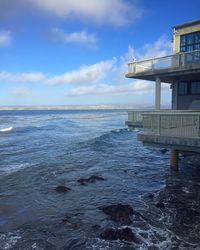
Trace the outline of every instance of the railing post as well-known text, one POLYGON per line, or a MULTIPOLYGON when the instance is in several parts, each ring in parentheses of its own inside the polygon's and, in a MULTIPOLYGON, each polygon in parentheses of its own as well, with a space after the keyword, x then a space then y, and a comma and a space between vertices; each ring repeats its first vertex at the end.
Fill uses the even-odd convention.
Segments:
POLYGON ((172 148, 170 154, 170 165, 172 170, 177 171, 178 171, 178 150, 176 150, 172 148))
POLYGON ((156 78, 155 95, 155 108, 156 110, 160 110, 161 96, 161 82, 159 77, 156 78))
POLYGON ((158 135, 162 134, 161 133, 161 115, 160 114, 157 115, 158 117, 157 116, 158 120, 158 135))
POLYGON ((154 60, 152 59, 151 64, 152 72, 154 69, 154 60))
POLYGON ((185 58, 186 58, 184 53, 182 53, 182 66, 185 66, 185 58))

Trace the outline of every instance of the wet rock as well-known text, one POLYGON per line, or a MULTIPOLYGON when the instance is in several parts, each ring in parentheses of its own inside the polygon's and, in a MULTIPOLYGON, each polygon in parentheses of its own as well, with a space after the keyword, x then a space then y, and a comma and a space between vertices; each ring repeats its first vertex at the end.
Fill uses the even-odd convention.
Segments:
POLYGON ((110 228, 105 230, 100 236, 102 239, 107 240, 120 240, 132 242, 136 242, 136 238, 134 234, 130 228, 127 227, 122 229, 117 230, 110 228))
POLYGON ((164 148, 159 151, 163 154, 165 154, 168 150, 164 148))
POLYGON ((200 212, 192 208, 188 208, 186 207, 184 208, 179 209, 178 208, 176 217, 177 223, 178 221, 180 225, 183 224, 190 224, 195 223, 196 219, 200 216, 200 212))
POLYGON ((124 224, 128 225, 132 223, 132 221, 130 217, 134 213, 133 208, 129 205, 118 204, 114 205, 111 205, 100 208, 105 214, 109 215, 111 220, 124 224))
POLYGON ((92 226, 93 231, 94 230, 97 230, 101 228, 100 225, 96 224, 92 226))
POLYGON ((60 185, 55 188, 56 192, 61 193, 65 193, 71 190, 72 189, 62 185, 60 185))
POLYGON ((77 180, 77 182, 78 182, 82 185, 87 185, 89 183, 95 183, 97 181, 102 181, 106 180, 102 177, 101 177, 95 175, 90 176, 92 177, 86 178, 82 178, 77 180))
POLYGON ((79 229, 81 225, 80 223, 75 221, 74 219, 69 216, 66 216, 66 217, 62 219, 62 221, 65 225, 65 226, 69 227, 73 229, 79 229))
POLYGON ((155 204, 156 207, 161 209, 164 208, 165 208, 165 206, 163 202, 159 202, 155 204))
POLYGON ((149 247, 148 245, 148 250, 159 250, 159 247, 155 245, 150 245, 149 247))
POLYGON ((77 182, 79 182, 81 186, 82 185, 87 185, 87 179, 81 178, 83 179, 78 179, 77 182))
POLYGON ((153 199, 154 198, 154 194, 152 193, 148 193, 147 196, 148 198, 153 199))
POLYGON ((73 239, 69 239, 67 243, 66 244, 63 249, 66 250, 70 250, 81 249, 85 249, 85 243, 86 243, 85 241, 81 239, 76 239, 77 238, 73 239))

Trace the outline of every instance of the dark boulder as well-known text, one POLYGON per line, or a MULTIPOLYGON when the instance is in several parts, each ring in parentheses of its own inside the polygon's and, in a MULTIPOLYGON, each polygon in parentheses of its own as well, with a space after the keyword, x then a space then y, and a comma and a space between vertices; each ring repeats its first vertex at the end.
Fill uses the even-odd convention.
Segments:
POLYGON ((136 242, 136 238, 134 234, 130 228, 127 227, 122 229, 117 230, 110 228, 105 230, 100 236, 100 238, 104 239, 105 240, 119 240, 132 242, 136 242))
POLYGON ((155 204, 156 207, 161 209, 164 208, 165 208, 165 206, 163 202, 159 202, 155 204))
POLYGON ((56 192, 61 193, 65 193, 71 190, 71 189, 65 186, 61 185, 60 185, 55 188, 56 192))
POLYGON ((89 183, 95 183, 97 181, 101 181, 106 180, 102 177, 101 177, 95 175, 90 176, 92 177, 86 178, 82 178, 77 180, 77 182, 78 182, 82 185, 87 185, 89 183))
POLYGON ((165 154, 168 150, 164 148, 159 151, 163 154, 165 154))
POLYGON ((154 198, 154 194, 152 193, 148 193, 147 196, 148 198, 153 199, 154 198))
POLYGON ((105 214, 109 215, 111 220, 124 224, 128 225, 132 223, 130 216, 132 216, 134 212, 132 207, 129 205, 118 204, 114 205, 111 205, 100 208, 105 214))
POLYGON ((185 207, 186 208, 179 208, 177 211, 176 220, 180 225, 185 224, 191 224, 195 223, 197 219, 200 215, 199 211, 198 211, 193 208, 189 208, 185 207))

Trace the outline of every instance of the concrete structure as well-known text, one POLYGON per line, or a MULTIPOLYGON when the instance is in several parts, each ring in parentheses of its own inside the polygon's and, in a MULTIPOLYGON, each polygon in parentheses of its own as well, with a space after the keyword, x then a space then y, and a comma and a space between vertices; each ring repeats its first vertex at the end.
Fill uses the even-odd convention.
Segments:
MULTIPOLYGON (((171 149, 171 166, 177 171, 178 157, 178 150, 185 151, 200 152, 200 20, 196 20, 194 21, 175 26, 173 29, 173 54, 168 56, 133 62, 128 64, 128 72, 125 77, 153 81, 155 82, 155 112, 142 112, 143 122, 143 132, 138 135, 138 139, 143 142, 144 145, 152 145, 171 149), (161 96, 161 82, 163 82, 171 84, 172 92, 172 110, 160 110, 161 96)), ((128 126, 132 122, 129 120, 128 126)), ((130 119, 131 114, 129 114, 130 119)))

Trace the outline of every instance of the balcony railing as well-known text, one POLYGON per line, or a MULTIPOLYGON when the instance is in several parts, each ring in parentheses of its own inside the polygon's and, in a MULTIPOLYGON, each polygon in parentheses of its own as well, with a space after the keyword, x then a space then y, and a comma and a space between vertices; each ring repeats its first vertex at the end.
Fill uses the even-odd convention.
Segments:
POLYGON ((139 109, 141 110, 129 110, 128 113, 128 121, 126 121, 126 125, 128 125, 130 127, 142 127, 143 125, 143 118, 142 114, 151 111, 146 109, 145 110, 139 109))
POLYGON ((144 131, 143 133, 147 134, 151 134, 163 136, 177 137, 188 138, 200 138, 200 112, 188 111, 172 111, 168 112, 157 112, 143 113, 143 125, 144 131))
POLYGON ((157 58, 144 60, 142 61, 132 62, 128 64, 128 73, 131 74, 135 74, 145 72, 149 72, 158 70, 169 69, 174 69, 200 63, 200 50, 196 50, 194 51, 186 52, 157 58))

